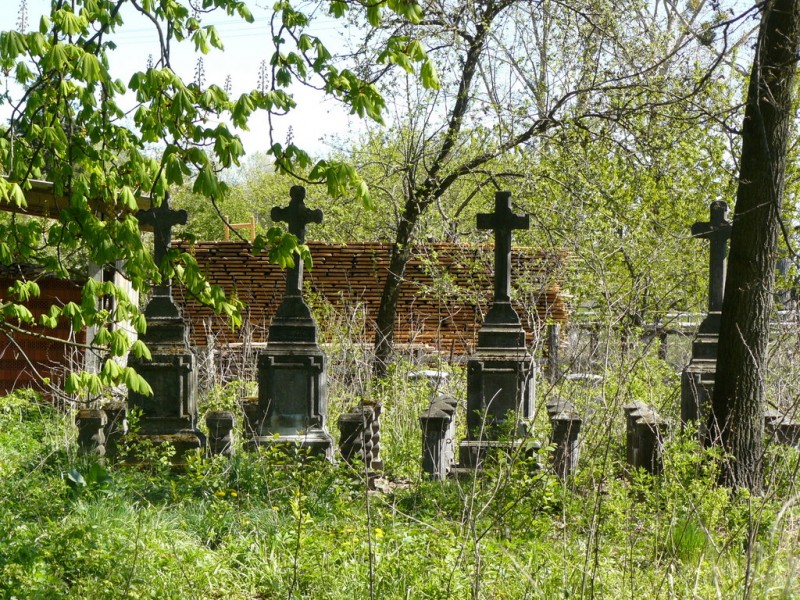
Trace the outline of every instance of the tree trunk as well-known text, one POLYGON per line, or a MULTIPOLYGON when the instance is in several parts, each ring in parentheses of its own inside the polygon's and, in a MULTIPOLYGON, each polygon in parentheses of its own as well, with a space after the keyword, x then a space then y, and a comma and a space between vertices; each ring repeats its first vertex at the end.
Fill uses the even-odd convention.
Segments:
POLYGON ((413 223, 404 218, 401 222, 392 251, 386 280, 384 284, 379 310, 376 321, 375 355, 373 365, 373 372, 376 377, 385 377, 392 356, 394 343, 394 325, 397 313, 397 306, 407 263, 410 259, 412 238, 418 216, 417 212, 413 223))
POLYGON ((787 140, 791 126, 793 81, 796 69, 798 42, 800 38, 800 0, 768 0, 764 5, 749 87, 742 136, 742 154, 720 330, 716 377, 709 430, 713 444, 719 444, 730 459, 723 470, 722 481, 725 485, 746 488, 757 493, 761 489, 766 358, 784 183, 787 140))

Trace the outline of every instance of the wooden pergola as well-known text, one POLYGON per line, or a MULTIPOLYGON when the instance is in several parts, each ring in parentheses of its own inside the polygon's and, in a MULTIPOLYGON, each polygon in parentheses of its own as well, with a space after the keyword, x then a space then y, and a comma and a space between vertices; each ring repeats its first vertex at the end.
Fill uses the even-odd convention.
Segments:
MULTIPOLYGON (((54 182, 39 180, 29 180, 30 188, 23 191, 27 205, 26 207, 19 207, 10 203, 0 204, 0 210, 30 216, 58 219, 59 212, 69 206, 69 199, 62 195, 56 194, 54 182)), ((124 209, 114 207, 117 212, 113 213, 109 211, 109 205, 104 203, 96 202, 95 207, 98 214, 102 214, 106 218, 117 218, 125 213, 124 209)), ((151 207, 151 197, 146 195, 137 195, 136 200, 139 209, 147 209, 151 207)), ((145 231, 149 227, 140 227, 145 231)))

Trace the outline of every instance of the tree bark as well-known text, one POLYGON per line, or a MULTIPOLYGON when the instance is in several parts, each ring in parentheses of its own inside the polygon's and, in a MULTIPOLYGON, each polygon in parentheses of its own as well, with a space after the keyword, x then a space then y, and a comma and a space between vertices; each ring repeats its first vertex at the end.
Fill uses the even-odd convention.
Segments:
POLYGON ((399 226, 395 241, 392 247, 389 268, 383 290, 376 322, 375 354, 373 366, 373 373, 380 378, 386 376, 394 345, 394 327, 397 311, 397 307, 405 271, 411 255, 411 247, 414 231, 419 215, 419 210, 409 211, 409 206, 407 206, 399 226))
POLYGON ((764 4, 749 86, 742 136, 742 155, 720 329, 717 367, 709 429, 712 443, 720 445, 728 458, 720 478, 723 484, 759 493, 762 482, 762 466, 766 359, 784 185, 787 139, 791 128, 793 83, 797 65, 797 53, 800 40, 800 0, 767 0, 764 4))

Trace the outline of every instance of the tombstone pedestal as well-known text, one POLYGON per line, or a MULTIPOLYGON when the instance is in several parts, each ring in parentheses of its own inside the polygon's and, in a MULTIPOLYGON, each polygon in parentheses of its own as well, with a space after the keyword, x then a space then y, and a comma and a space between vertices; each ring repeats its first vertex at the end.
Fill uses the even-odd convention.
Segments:
POLYGON ((429 407, 419 418, 422 431, 422 469, 431 479, 440 480, 446 478, 452 468, 455 461, 454 445, 456 432, 455 414, 458 402, 453 398, 445 395, 436 398, 429 407))
MULTIPOLYGON (((252 444, 265 446, 277 443, 297 445, 302 449, 309 449, 315 454, 323 454, 328 461, 333 459, 334 440, 326 427, 327 395, 326 360, 324 352, 315 344, 270 342, 265 350, 258 358, 258 408, 252 444)), ((274 331, 270 326, 270 338, 274 331)))
POLYGON ((81 454, 88 455, 93 455, 103 459, 106 453, 106 440, 104 430, 107 423, 107 416, 102 410, 94 409, 80 409, 76 416, 75 421, 78 431, 78 447, 81 454))
POLYGON ((380 456, 380 416, 382 412, 382 406, 379 402, 375 404, 360 404, 354 407, 350 411, 341 414, 338 420, 338 427, 340 431, 339 449, 342 457, 346 462, 360 471, 365 472, 369 482, 373 483, 383 469, 383 462, 380 456))
POLYGON ((711 313, 704 319, 692 344, 692 357, 689 363, 681 374, 681 420, 683 424, 696 421, 701 439, 705 438, 715 378, 720 313, 716 311, 711 313))
POLYGON ((461 467, 473 469, 480 465, 487 452, 492 448, 501 449, 508 452, 516 452, 524 444, 527 448, 530 425, 533 418, 535 382, 535 360, 524 348, 503 350, 479 348, 475 356, 468 361, 467 384, 467 438, 459 446, 459 461, 461 467))
POLYGON ((136 434, 149 439, 155 444, 170 443, 175 447, 177 462, 188 452, 205 447, 205 436, 197 427, 197 377, 196 358, 188 349, 183 340, 179 343, 169 339, 175 333, 184 329, 182 320, 165 322, 150 315, 148 319, 148 332, 143 338, 151 352, 150 360, 129 357, 129 364, 146 380, 153 390, 152 397, 129 390, 128 402, 129 408, 137 408, 141 411, 136 434))

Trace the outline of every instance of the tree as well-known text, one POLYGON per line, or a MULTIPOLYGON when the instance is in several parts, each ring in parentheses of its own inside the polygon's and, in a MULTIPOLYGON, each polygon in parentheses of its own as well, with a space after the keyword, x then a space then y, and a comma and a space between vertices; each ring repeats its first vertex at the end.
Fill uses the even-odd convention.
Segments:
POLYGON ((730 456, 723 473, 723 482, 755 492, 761 490, 766 359, 779 235, 786 232, 782 219, 788 137, 792 127, 794 82, 800 45, 800 0, 768 0, 760 6, 762 14, 750 78, 742 135, 741 162, 720 329, 716 376, 709 428, 713 440, 730 456))
MULTIPOLYGON (((230 125, 245 128, 253 111, 263 110, 274 119, 296 107, 288 88, 295 81, 320 85, 323 92, 346 102, 357 114, 380 120, 383 101, 375 86, 348 69, 338 67, 322 41, 306 31, 311 20, 287 1, 277 3, 273 13, 271 79, 235 98, 217 84, 205 85, 202 76, 186 83, 172 68, 170 55, 177 44, 191 45, 199 54, 223 50, 223 42, 208 18, 220 12, 252 23, 252 15, 242 0, 52 0, 50 11, 31 32, 25 26, 0 34, 0 66, 13 80, 1 100, 11 106, 11 120, 0 138, 0 199, 23 211, 31 179, 50 179, 62 203, 52 221, 16 218, 0 224, 0 261, 33 263, 44 274, 64 276, 71 256, 100 265, 120 265, 135 290, 142 290, 166 277, 176 277, 198 298, 237 319, 237 307, 204 280, 190 254, 173 251, 161 265, 155 265, 144 244, 135 214, 137 197, 148 196, 157 206, 170 188, 190 182, 194 193, 213 200, 228 189, 219 173, 238 164, 245 150, 230 125), (126 83, 112 77, 108 60, 131 13, 148 21, 157 55, 126 83), (128 93, 135 95, 136 105, 128 110, 122 98, 128 93)), ((148 353, 142 342, 132 342, 112 324, 130 319, 139 333, 147 326, 142 315, 120 287, 90 280, 85 284, 82 303, 52 307, 41 323, 52 326, 61 318, 70 318, 75 327, 94 326, 98 333, 89 343, 101 354, 148 353), (102 309, 102 298, 114 298, 113 310, 102 309)), ((368 192, 351 167, 330 161, 314 161, 298 147, 273 143, 270 153, 284 170, 309 169, 309 178, 325 184, 334 196, 349 191, 366 200, 368 192)), ((413 22, 420 20, 421 8, 412 0, 393 0, 376 4, 348 4, 337 0, 320 4, 335 16, 361 11, 376 25, 388 12, 413 22)), ((144 383, 131 369, 122 369, 108 359, 100 373, 73 374, 67 381, 68 391, 98 391, 102 385, 123 382, 138 388, 144 383)), ((1 304, 0 331, 19 331, 16 321, 31 322, 33 318, 25 303, 39 291, 35 281, 19 281, 13 288, 14 298, 1 304)), ((270 256, 285 265, 306 254, 291 234, 273 227, 256 244, 270 248, 270 256)), ((413 57, 390 37, 384 60, 410 68, 420 64, 430 79, 431 67, 425 54, 416 48, 413 57)))
MULTIPOLYGON (((393 170, 402 180, 390 266, 377 319, 375 373, 384 374, 391 355, 397 300, 406 267, 422 216, 433 206, 441 206, 458 181, 473 186, 463 197, 480 199, 492 189, 524 177, 524 172, 504 170, 500 158, 514 152, 538 154, 561 135, 572 141, 571 131, 585 131, 590 144, 592 136, 607 137, 612 143, 623 144, 637 132, 626 127, 633 116, 649 113, 659 114, 666 105, 681 104, 685 120, 700 116, 689 103, 710 82, 710 73, 721 64, 729 43, 724 14, 701 3, 668 4, 643 7, 640 3, 596 2, 589 6, 558 2, 531 3, 514 0, 491 0, 480 3, 451 1, 431 4, 418 29, 442 75, 440 92, 425 94, 408 81, 392 81, 394 93, 408 108, 400 113, 397 138, 406 144, 398 153, 402 159, 393 170), (713 44, 713 32, 722 31, 721 49, 713 44)), ((364 69, 375 63, 367 49, 364 69)))

